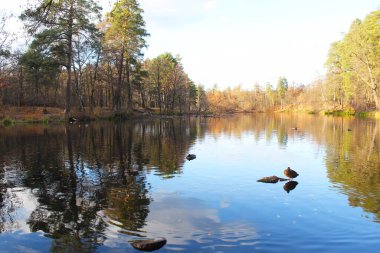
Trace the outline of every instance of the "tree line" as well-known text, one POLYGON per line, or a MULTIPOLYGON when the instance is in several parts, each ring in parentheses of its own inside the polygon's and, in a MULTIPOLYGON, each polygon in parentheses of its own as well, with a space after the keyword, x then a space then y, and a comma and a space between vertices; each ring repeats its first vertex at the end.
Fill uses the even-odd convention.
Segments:
POLYGON ((152 110, 162 114, 251 111, 286 110, 318 111, 323 110, 341 110, 353 112, 380 109, 379 93, 380 69, 380 10, 373 11, 363 20, 354 20, 348 33, 343 36, 342 40, 332 43, 326 62, 327 73, 309 85, 289 83, 286 77, 280 77, 275 87, 271 84, 255 84, 252 89, 246 90, 239 86, 222 90, 216 86, 206 90, 203 85, 194 83, 184 69, 180 56, 166 52, 152 59, 144 59, 143 51, 147 46, 146 39, 149 35, 143 17, 143 11, 137 0, 118 0, 103 18, 100 13, 101 9, 95 0, 37 0, 35 5, 26 7, 20 17, 32 41, 24 51, 12 50, 12 34, 6 28, 9 15, 2 14, 0 20, 0 105, 23 106, 47 106, 64 108, 68 115, 72 110, 92 112, 99 109, 107 109, 118 112, 131 112, 135 110, 152 110))
POLYGON ((143 11, 136 0, 120 0, 115 3, 111 11, 101 19, 99 4, 92 0, 39 0, 36 5, 26 8, 20 17, 33 40, 24 52, 10 52, 10 34, 1 28, 6 26, 7 16, 3 15, 0 25, 0 72, 1 80, 0 103, 4 105, 23 106, 45 106, 64 107, 68 114, 73 109, 82 111, 87 109, 91 111, 95 108, 109 108, 115 111, 131 111, 138 108, 151 108, 163 113, 186 112, 195 111, 199 89, 184 70, 180 56, 164 53, 152 59, 143 59, 143 49, 147 46, 145 38, 149 35, 145 28, 145 22, 143 18, 143 11))
POLYGON ((380 109, 380 29, 380 10, 376 10, 367 15, 363 20, 355 19, 349 30, 341 40, 331 44, 325 64, 326 68, 326 74, 307 85, 299 84, 290 84, 285 77, 280 77, 275 88, 269 83, 262 85, 257 84, 250 90, 242 90, 240 86, 230 89, 220 90, 215 87, 207 92, 207 105, 211 111, 255 111, 278 110, 314 112, 323 111, 340 112, 351 114, 356 112, 376 110, 380 109))

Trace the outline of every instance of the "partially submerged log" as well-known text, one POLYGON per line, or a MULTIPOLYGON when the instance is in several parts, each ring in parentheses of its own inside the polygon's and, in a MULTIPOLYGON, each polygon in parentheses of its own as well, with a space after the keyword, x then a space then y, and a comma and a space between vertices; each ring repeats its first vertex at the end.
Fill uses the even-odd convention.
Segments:
POLYGON ((132 242, 131 245, 136 249, 141 251, 145 251, 149 252, 160 249, 161 248, 167 243, 167 240, 164 238, 157 238, 155 239, 141 240, 132 242))
POLYGON ((261 179, 257 180, 257 182, 268 183, 276 183, 280 181, 286 181, 289 179, 281 178, 280 178, 276 176, 268 176, 270 177, 265 177, 261 179))

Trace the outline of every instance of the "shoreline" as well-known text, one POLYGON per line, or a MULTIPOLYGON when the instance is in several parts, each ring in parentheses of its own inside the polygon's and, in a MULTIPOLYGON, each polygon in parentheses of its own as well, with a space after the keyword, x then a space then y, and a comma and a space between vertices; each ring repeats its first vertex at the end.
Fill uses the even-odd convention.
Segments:
POLYGON ((380 119, 380 111, 355 112, 349 111, 335 110, 308 111, 292 110, 256 111, 215 112, 199 113, 169 113, 171 114, 160 113, 154 109, 135 109, 131 112, 121 111, 117 112, 106 108, 96 108, 91 112, 87 109, 81 112, 73 110, 69 116, 65 115, 64 109, 55 107, 31 107, 25 106, 19 107, 3 106, 0 110, 0 125, 27 124, 43 124, 68 123, 70 118, 74 118, 79 122, 87 122, 107 120, 116 122, 129 120, 148 119, 173 118, 186 116, 207 117, 213 118, 226 117, 238 114, 267 113, 287 113, 306 114, 332 116, 345 117, 354 117, 365 118, 380 119))

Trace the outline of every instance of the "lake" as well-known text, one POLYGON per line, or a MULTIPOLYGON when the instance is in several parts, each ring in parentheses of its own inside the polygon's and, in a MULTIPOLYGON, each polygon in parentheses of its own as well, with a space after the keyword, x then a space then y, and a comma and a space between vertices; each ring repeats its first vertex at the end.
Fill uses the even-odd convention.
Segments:
POLYGON ((276 114, 253 114, 216 118, 198 117, 139 121, 120 123, 101 122, 67 125, 19 125, 0 128, 0 252, 138 252, 129 243, 137 239, 165 237, 168 243, 156 252, 378 252, 380 245, 380 123, 376 120, 308 115, 276 114), (297 171, 299 176, 293 180, 273 184, 257 182, 260 178, 274 175, 284 177, 283 172, 288 166, 297 171), (196 154, 196 159, 188 161, 185 157, 189 153, 196 154))

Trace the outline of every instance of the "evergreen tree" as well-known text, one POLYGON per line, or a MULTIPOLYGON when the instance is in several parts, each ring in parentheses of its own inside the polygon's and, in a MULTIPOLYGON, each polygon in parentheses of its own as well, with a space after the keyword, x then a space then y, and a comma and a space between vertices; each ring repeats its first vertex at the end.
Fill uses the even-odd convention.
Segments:
POLYGON ((92 0, 39 0, 36 6, 25 10, 20 17, 25 22, 28 32, 35 35, 39 43, 43 44, 47 48, 54 49, 55 52, 60 52, 61 60, 61 65, 65 67, 67 71, 66 94, 66 114, 69 114, 71 109, 72 83, 72 76, 73 56, 74 44, 78 37, 92 37, 88 35, 96 32, 95 21, 100 18, 100 7, 92 0))

